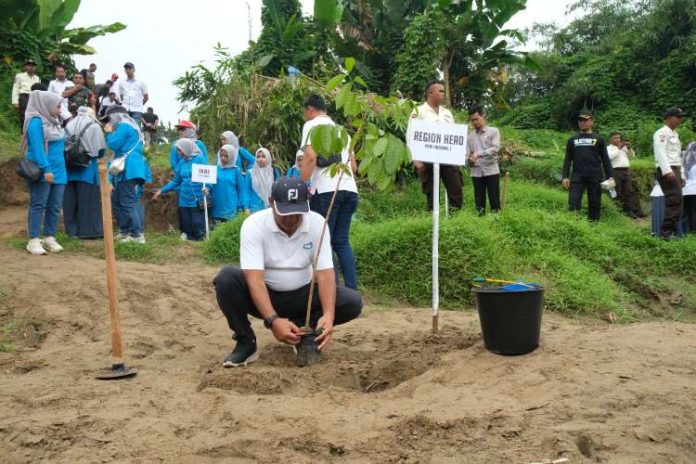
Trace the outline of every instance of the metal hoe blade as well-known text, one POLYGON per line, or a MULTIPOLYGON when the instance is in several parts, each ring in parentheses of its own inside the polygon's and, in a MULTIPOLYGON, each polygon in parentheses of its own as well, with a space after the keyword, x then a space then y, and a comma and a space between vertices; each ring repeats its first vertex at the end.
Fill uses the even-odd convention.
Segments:
POLYGON ((101 373, 96 375, 96 379, 103 380, 115 380, 132 377, 137 375, 137 370, 128 368, 124 363, 120 363, 118 364, 113 364, 110 370, 101 373))

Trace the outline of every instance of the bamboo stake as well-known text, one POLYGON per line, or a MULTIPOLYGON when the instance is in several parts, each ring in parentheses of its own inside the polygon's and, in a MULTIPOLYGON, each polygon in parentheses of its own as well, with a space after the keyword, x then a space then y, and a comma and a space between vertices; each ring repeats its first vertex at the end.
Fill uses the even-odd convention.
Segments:
POLYGON ((509 171, 507 171, 503 179, 503 183, 502 200, 501 210, 504 211, 506 207, 507 194, 508 186, 510 175, 509 171))

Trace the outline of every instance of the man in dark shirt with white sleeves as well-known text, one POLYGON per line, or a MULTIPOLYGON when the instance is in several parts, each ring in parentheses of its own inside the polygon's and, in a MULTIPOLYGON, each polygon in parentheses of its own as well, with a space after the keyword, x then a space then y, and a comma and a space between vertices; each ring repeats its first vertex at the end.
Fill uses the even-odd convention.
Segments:
POLYGON ((588 189, 588 217, 590 221, 598 221, 600 217, 601 205, 601 182, 612 178, 612 167, 607 151, 606 143, 602 137, 593 133, 594 119, 592 113, 586 110, 582 110, 579 115, 578 122, 580 133, 570 138, 567 143, 563 167, 562 182, 563 187, 569 190, 569 210, 574 211, 580 211, 584 189, 588 189))

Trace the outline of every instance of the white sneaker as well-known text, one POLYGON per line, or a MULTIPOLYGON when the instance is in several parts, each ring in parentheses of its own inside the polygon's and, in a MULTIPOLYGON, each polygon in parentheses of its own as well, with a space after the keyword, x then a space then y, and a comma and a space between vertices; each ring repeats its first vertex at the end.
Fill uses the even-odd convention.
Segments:
POLYGON ((56 241, 55 237, 49 236, 44 239, 42 243, 44 248, 48 251, 51 252, 55 253, 63 251, 63 247, 56 241))
POLYGON ((140 234, 139 236, 135 237, 129 235, 120 240, 121 243, 128 243, 145 244, 146 242, 144 234, 140 234))
POLYGON ((115 241, 123 241, 127 236, 128 238, 128 234, 124 234, 120 232, 115 236, 115 241))
POLYGON ((182 241, 186 241, 188 239, 187 234, 182 232, 180 236, 180 240, 182 241))
POLYGON ((46 250, 43 247, 40 238, 34 238, 29 240, 25 250, 34 255, 41 255, 46 254, 46 250))

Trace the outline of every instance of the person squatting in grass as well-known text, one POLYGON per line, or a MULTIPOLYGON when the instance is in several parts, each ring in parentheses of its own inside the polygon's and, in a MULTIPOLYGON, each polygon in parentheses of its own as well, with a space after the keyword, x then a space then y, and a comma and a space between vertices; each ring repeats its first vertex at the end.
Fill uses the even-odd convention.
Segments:
MULTIPOLYGON (((313 271, 313 261, 320 241, 324 218, 309 209, 307 185, 298 178, 281 177, 274 182, 269 201, 271 207, 249 216, 242 224, 240 242, 240 268, 229 266, 222 268, 213 281, 218 304, 237 340, 236 346, 223 362, 224 367, 245 365, 258 359, 256 338, 248 316, 264 319, 264 326, 271 330, 276 340, 295 346, 300 342, 302 332, 300 327, 304 325, 313 271)), ((361 314, 362 300, 358 291, 337 285, 334 274, 329 231, 323 238, 316 266, 316 284, 311 306, 310 327, 321 331, 316 340, 319 352, 328 349, 333 333, 333 327, 357 318, 361 314)))
POLYGON ((238 145, 228 144, 222 146, 218 152, 218 157, 217 164, 218 168, 217 177, 217 183, 210 187, 211 191, 210 195, 213 202, 211 210, 211 216, 214 223, 221 223, 236 218, 239 211, 247 210, 247 194, 241 170, 236 163, 238 156, 239 149, 238 145))
POLYGON ((78 167, 67 165, 67 183, 63 200, 63 211, 65 231, 69 236, 85 239, 99 238, 103 237, 103 227, 101 202, 99 184, 98 159, 104 156, 106 145, 104 135, 92 109, 87 107, 80 107, 77 111, 77 116, 71 119, 65 126, 66 137, 77 136, 81 148, 87 152, 90 157, 89 164, 85 167, 78 167))
POLYGON ((268 149, 261 147, 256 152, 256 159, 255 163, 248 173, 246 188, 248 199, 248 209, 253 213, 269 207, 270 205, 269 200, 272 186, 274 181, 281 176, 279 170, 272 165, 273 157, 268 149))
MULTIPOLYGON (((338 259, 337 260, 346 287, 357 290, 358 284, 357 265, 349 239, 352 219, 359 202, 357 185, 353 175, 358 169, 354 158, 349 154, 350 138, 340 154, 335 154, 326 158, 317 156, 311 145, 311 132, 315 127, 325 125, 336 125, 327 114, 325 102, 319 95, 313 94, 304 101, 304 113, 305 123, 302 131, 303 155, 300 166, 301 178, 314 190, 310 203, 310 209, 326 217, 335 191, 337 192, 327 225, 331 235, 331 246, 338 259), (340 175, 331 176, 330 164, 340 162, 351 168, 351 174, 345 174, 339 179, 340 175)), ((340 282, 338 270, 336 268, 336 280, 340 282)))
POLYGON ((27 145, 26 159, 34 162, 41 171, 40 177, 35 181, 27 181, 30 197, 30 201, 27 216, 28 243, 26 249, 30 254, 39 255, 49 252, 60 252, 64 248, 55 240, 67 178, 64 156, 64 134, 59 118, 62 101, 61 95, 37 90, 30 93, 26 106, 23 132, 27 145), (44 240, 40 239, 43 225, 44 240))
POLYGON ((500 211, 500 170, 498 164, 498 159, 500 147, 500 133, 497 128, 488 126, 484 111, 481 106, 474 106, 468 111, 469 119, 474 127, 474 132, 470 134, 467 141, 469 156, 467 161, 470 168, 470 174, 474 189, 475 206, 479 215, 485 214, 486 198, 487 192, 491 211, 496 212, 500 211))
POLYGON ((562 184, 565 189, 569 190, 569 210, 574 211, 580 211, 583 194, 587 188, 588 204, 588 217, 591 222, 599 221, 601 209, 601 181, 612 178, 612 169, 604 139, 600 136, 593 133, 594 119, 592 113, 583 109, 578 116, 579 133, 570 138, 567 143, 565 157, 563 165, 562 184))
MULTIPOLYGON (((411 119, 417 119, 446 124, 454 124, 455 120, 451 112, 440 104, 445 100, 444 84, 440 81, 430 81, 426 87, 426 101, 412 112, 411 119)), ((462 209, 463 203, 463 179, 460 166, 440 165, 440 175, 446 189, 450 209, 454 211, 462 209)), ((426 197, 428 210, 433 211, 433 167, 431 163, 425 163, 418 161, 413 161, 413 165, 417 172, 422 184, 422 190, 426 197)))
POLYGON ((208 194, 207 189, 203 189, 202 183, 192 182, 192 170, 193 164, 208 165, 207 159, 203 157, 195 141, 189 138, 183 138, 176 141, 175 148, 182 159, 177 165, 174 177, 168 184, 155 192, 153 198, 154 202, 162 195, 174 190, 178 190, 178 212, 182 236, 189 240, 200 241, 205 238, 205 214, 202 205, 203 196, 208 194))
POLYGON ((110 181, 114 187, 111 198, 114 213, 119 231, 116 237, 118 241, 145 244, 144 225, 144 209, 141 200, 145 183, 151 182, 151 174, 149 166, 143 154, 142 136, 139 126, 127 113, 125 107, 118 105, 111 105, 106 114, 110 122, 104 127, 107 134, 106 144, 114 152, 114 159, 126 156, 124 171, 115 176, 110 175, 110 181))
POLYGON ((656 177, 665 198, 665 212, 661 227, 660 238, 667 240, 677 238, 677 227, 683 213, 683 193, 682 189, 684 185, 682 169, 681 144, 676 130, 682 123, 686 113, 679 108, 673 107, 666 110, 664 117, 665 125, 654 133, 653 144, 656 167, 656 177))
POLYGON ((617 132, 612 132, 609 138, 609 144, 607 148, 608 155, 612 165, 613 176, 616 183, 616 190, 618 199, 622 206, 623 211, 632 218, 645 217, 645 214, 641 211, 638 193, 634 186, 630 167, 630 158, 634 157, 635 153, 631 147, 630 142, 622 140, 621 134, 617 132))

